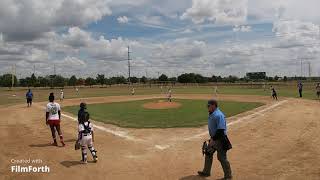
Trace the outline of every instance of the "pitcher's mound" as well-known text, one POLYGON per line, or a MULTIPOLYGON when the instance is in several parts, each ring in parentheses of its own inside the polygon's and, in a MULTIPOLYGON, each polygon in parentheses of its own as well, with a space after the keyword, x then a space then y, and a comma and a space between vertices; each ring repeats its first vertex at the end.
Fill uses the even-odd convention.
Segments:
POLYGON ((160 100, 157 102, 152 102, 143 104, 143 107, 147 109, 165 109, 178 108, 182 105, 180 103, 174 102, 168 102, 160 100))

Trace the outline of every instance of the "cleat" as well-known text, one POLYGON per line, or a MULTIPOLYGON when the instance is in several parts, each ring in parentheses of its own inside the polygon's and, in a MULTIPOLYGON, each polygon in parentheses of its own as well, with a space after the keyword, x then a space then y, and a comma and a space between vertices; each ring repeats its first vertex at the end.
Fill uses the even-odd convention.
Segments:
POLYGON ((57 142, 54 142, 50 144, 53 146, 58 146, 57 142))
POLYGON ((211 175, 206 173, 205 173, 201 171, 198 171, 198 175, 202 177, 209 177, 211 175))
POLYGON ((87 160, 80 160, 80 163, 83 164, 87 164, 87 160))
POLYGON ((64 142, 62 140, 61 142, 62 146, 65 147, 66 146, 64 142))
POLYGON ((94 162, 96 162, 98 161, 98 157, 96 155, 94 158, 93 156, 94 162))

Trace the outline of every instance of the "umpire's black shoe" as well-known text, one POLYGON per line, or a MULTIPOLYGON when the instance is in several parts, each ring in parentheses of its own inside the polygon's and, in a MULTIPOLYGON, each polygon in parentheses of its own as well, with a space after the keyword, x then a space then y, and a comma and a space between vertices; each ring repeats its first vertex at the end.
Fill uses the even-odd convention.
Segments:
POLYGON ((202 177, 209 177, 210 175, 211 174, 205 173, 202 171, 198 171, 198 175, 202 177))

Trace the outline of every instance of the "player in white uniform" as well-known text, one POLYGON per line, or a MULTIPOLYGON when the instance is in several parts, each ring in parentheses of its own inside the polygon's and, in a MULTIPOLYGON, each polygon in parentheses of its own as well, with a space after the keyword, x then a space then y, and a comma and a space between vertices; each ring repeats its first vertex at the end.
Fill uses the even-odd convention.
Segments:
POLYGON ((83 112, 82 112, 79 118, 79 123, 78 127, 79 137, 78 141, 80 142, 82 154, 82 158, 81 162, 83 163, 87 163, 87 146, 90 151, 93 157, 95 163, 98 159, 97 155, 97 151, 96 151, 93 146, 94 138, 93 126, 91 122, 89 120, 89 113, 85 111, 83 112))
POLYGON ((214 86, 214 95, 217 96, 218 92, 218 86, 216 86, 218 85, 214 86))
POLYGON ((63 101, 64 97, 64 93, 62 89, 61 88, 60 95, 60 101, 63 101))
POLYGON ((76 88, 76 94, 78 97, 79 94, 79 90, 77 86, 76 88))
POLYGON ((132 88, 131 93, 131 95, 135 95, 135 88, 132 88))
POLYGON ((168 90, 167 99, 168 97, 168 102, 172 102, 172 91, 170 87, 168 90))
POLYGON ((49 125, 51 130, 53 141, 52 145, 57 146, 56 134, 56 130, 57 131, 60 138, 60 141, 63 147, 65 144, 63 140, 63 137, 60 126, 61 114, 61 109, 59 104, 55 102, 54 101, 54 94, 52 93, 50 93, 49 98, 49 102, 46 107, 46 124, 49 125))

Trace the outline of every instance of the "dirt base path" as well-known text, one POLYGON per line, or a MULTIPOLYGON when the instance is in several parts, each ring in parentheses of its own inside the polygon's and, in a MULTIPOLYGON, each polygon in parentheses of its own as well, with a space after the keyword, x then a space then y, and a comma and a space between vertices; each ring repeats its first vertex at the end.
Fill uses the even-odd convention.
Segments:
MULTIPOLYGON (((73 145, 77 136, 76 131, 76 122, 69 118, 70 114, 65 114, 62 121, 62 128, 67 147, 54 147, 49 145, 51 138, 50 131, 44 122, 44 103, 36 103, 32 108, 28 108, 23 105, 1 108, 0 134, 3 144, 0 150, 0 179, 61 179, 126 179, 138 180, 149 179, 171 179, 192 180, 203 179, 196 176, 196 171, 201 169, 203 165, 203 158, 200 152, 201 142, 207 138, 207 127, 195 128, 161 129, 125 129, 96 122, 97 127, 95 147, 98 151, 99 163, 79 164, 80 152, 73 149, 73 145), (45 165, 50 166, 50 173, 11 173, 11 165, 32 165, 36 166, 45 165), (41 164, 13 164, 10 160, 30 159, 42 159, 41 164)), ((251 96, 228 96, 224 95, 217 98, 221 100, 226 100, 268 103, 267 105, 228 119, 229 136, 233 144, 233 149, 228 153, 235 179, 298 179, 320 179, 320 138, 319 134, 320 120, 320 102, 297 99, 286 99, 279 101, 271 101, 269 97, 251 96)), ((111 102, 154 98, 162 96, 156 95, 148 96, 128 96, 84 99, 88 103, 111 102)), ((221 168, 217 160, 215 160, 212 176, 206 179, 217 179, 223 177, 221 168)), ((179 95, 174 98, 203 99, 209 99, 207 95, 179 95)), ((79 104, 80 99, 62 101, 62 106, 79 104)))

